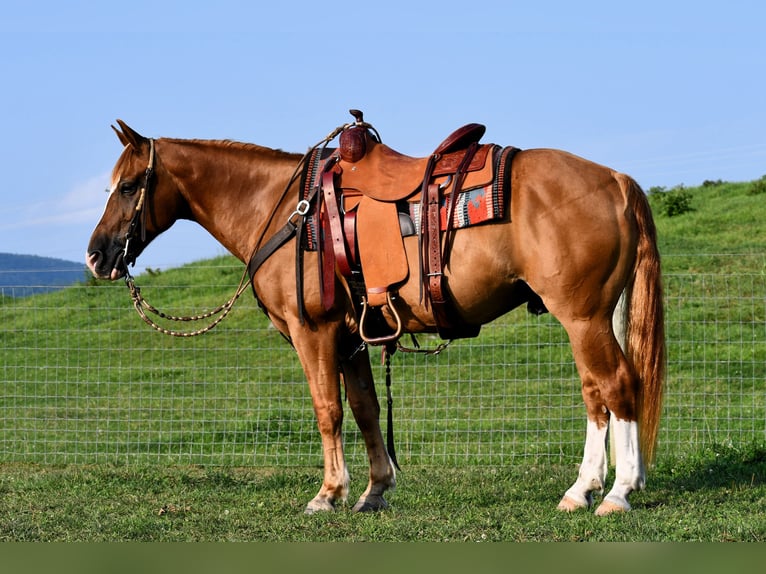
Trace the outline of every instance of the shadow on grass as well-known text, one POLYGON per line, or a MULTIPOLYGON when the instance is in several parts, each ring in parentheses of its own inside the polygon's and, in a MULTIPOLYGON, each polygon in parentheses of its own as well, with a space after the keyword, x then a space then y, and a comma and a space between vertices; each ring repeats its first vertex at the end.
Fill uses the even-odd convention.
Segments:
POLYGON ((700 452, 686 458, 676 459, 658 464, 654 472, 655 478, 653 482, 657 488, 672 490, 682 490, 689 492, 727 488, 746 488, 763 487, 766 482, 766 444, 753 444, 747 445, 713 445, 700 452))

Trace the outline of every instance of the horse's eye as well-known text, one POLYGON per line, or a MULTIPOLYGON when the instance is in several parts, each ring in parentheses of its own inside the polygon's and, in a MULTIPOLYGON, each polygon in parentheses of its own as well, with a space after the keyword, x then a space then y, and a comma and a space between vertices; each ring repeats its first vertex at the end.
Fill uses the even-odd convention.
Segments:
POLYGON ((121 182, 119 189, 120 193, 124 195, 130 195, 136 192, 137 188, 137 183, 130 181, 121 182))

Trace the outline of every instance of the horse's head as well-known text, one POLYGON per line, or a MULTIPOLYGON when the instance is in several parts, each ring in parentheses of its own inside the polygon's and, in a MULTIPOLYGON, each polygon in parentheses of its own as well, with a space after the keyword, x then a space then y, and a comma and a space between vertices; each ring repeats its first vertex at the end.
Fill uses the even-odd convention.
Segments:
POLYGON ((91 237, 86 254, 86 262, 93 275, 100 278, 118 279, 126 274, 128 265, 132 264, 152 239, 171 226, 178 217, 179 195, 170 177, 160 178, 154 140, 143 137, 120 120, 117 120, 121 130, 112 126, 122 144, 124 149, 113 169, 106 208, 91 237))

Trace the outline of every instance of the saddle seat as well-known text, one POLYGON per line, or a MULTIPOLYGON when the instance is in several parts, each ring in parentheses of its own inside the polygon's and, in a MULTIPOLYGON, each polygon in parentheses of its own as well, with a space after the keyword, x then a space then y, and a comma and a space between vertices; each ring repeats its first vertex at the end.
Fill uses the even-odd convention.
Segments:
MULTIPOLYGON (((487 128, 480 124, 468 124, 456 130, 442 142, 429 157, 413 157, 403 154, 375 140, 366 129, 362 136, 366 138, 364 155, 356 161, 349 161, 344 158, 342 139, 340 151, 341 187, 346 195, 354 191, 377 201, 393 202, 409 198, 420 191, 430 161, 435 161, 431 175, 442 185, 456 172, 469 146, 478 142, 487 128)), ((467 174, 471 174, 485 167, 487 154, 491 146, 480 146, 466 170, 467 174)), ((464 187, 470 187, 476 184, 475 179, 486 179, 486 174, 465 175, 469 179, 464 183, 464 187)), ((444 192, 449 192, 447 188, 443 187, 444 192)))

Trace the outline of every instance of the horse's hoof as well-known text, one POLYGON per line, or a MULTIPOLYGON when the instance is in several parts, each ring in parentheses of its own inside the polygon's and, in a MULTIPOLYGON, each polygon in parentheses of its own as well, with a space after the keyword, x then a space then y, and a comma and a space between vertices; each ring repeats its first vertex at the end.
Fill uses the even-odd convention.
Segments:
POLYGON ((616 513, 622 512, 626 512, 630 510, 630 506, 626 501, 627 506, 605 499, 598 507, 595 512, 595 516, 605 516, 616 513))
POLYGON ((585 508, 589 508, 590 504, 587 499, 582 501, 578 501, 566 495, 565 495, 559 503, 557 507, 558 510, 566 512, 573 512, 585 508))
POLYGON ((364 499, 360 498, 351 511, 355 512, 375 512, 387 509, 388 508, 388 504, 382 496, 371 496, 364 499))
POLYGON ((304 514, 309 515, 319 512, 334 512, 335 508, 332 503, 325 499, 317 499, 315 498, 307 504, 305 509, 304 514))

